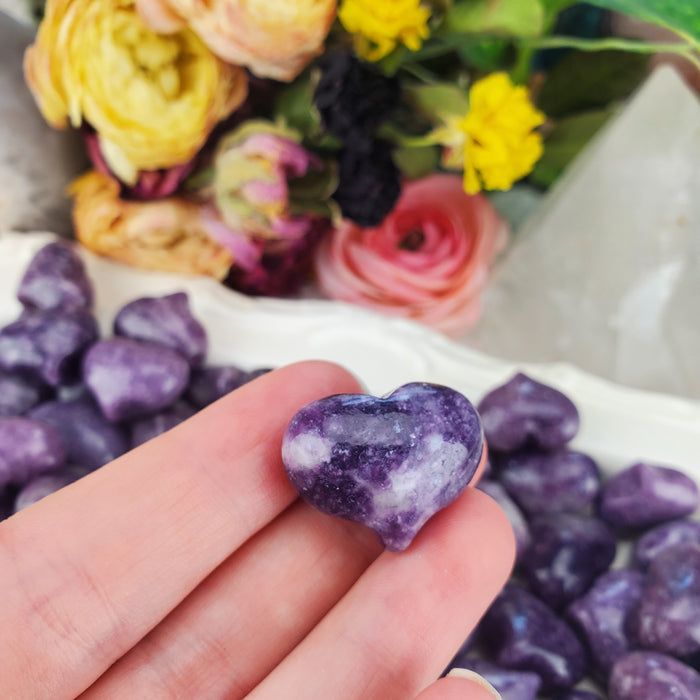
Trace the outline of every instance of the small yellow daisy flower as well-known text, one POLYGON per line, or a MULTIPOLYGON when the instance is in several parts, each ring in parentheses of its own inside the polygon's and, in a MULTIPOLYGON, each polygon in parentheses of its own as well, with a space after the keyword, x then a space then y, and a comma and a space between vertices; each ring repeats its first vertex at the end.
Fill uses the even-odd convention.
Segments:
POLYGON ((340 20, 346 30, 355 36, 355 51, 362 57, 370 61, 377 61, 390 53, 401 43, 412 51, 416 51, 421 48, 423 40, 427 39, 429 35, 428 21, 430 17, 430 10, 420 4, 420 0, 344 0, 338 14, 340 20))

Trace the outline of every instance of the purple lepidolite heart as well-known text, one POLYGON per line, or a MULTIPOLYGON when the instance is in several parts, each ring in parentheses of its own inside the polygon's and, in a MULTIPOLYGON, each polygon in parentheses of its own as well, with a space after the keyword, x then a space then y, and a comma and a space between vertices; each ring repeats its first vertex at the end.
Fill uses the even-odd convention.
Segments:
POLYGON ((334 395, 309 404, 296 414, 289 425, 283 438, 282 457, 291 483, 305 500, 325 513, 363 523, 376 531, 387 550, 398 551, 405 549, 426 521, 435 513, 456 499, 473 477, 482 456, 483 434, 476 410, 463 395, 445 386, 412 382, 401 387, 385 398, 356 394, 334 395))

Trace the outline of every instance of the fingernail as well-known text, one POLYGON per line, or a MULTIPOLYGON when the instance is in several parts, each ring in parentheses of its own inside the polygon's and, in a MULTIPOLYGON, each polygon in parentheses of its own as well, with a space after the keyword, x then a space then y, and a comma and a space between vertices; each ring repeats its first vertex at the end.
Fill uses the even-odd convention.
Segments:
POLYGON ((479 685, 489 692, 495 700, 502 700, 502 697, 498 691, 483 677, 471 670, 459 668, 453 668, 448 672, 447 676, 462 678, 473 682, 479 685))

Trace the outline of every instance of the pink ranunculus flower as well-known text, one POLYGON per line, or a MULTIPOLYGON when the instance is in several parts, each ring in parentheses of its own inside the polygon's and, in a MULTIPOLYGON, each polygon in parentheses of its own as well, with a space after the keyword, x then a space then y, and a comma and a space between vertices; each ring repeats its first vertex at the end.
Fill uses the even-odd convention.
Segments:
POLYGON ((206 0, 136 0, 139 12, 146 23, 155 31, 169 33, 187 24, 222 60, 232 64, 247 66, 256 76, 284 81, 292 81, 314 57, 321 53, 326 36, 336 15, 337 0, 206 0))
POLYGON ((397 205, 380 226, 363 229, 347 221, 321 242, 316 256, 315 267, 321 290, 331 298, 361 305, 384 313, 411 318, 450 335, 455 335, 477 322, 481 308, 480 298, 487 281, 492 263, 507 241, 507 228, 484 195, 469 195, 464 192, 461 179, 458 175, 436 174, 405 184, 397 205))

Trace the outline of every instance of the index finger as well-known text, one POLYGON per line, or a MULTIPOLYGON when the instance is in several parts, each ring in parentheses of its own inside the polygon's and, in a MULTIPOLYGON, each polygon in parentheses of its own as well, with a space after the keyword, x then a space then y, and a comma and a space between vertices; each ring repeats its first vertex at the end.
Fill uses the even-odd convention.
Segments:
POLYGON ((357 381, 340 367, 324 362, 305 362, 272 372, 237 390, 163 436, 148 443, 0 524, 0 674, 5 698, 75 698, 162 619, 234 550, 287 507, 296 497, 281 465, 280 446, 283 432, 292 415, 306 403, 329 394, 360 391, 357 381))

